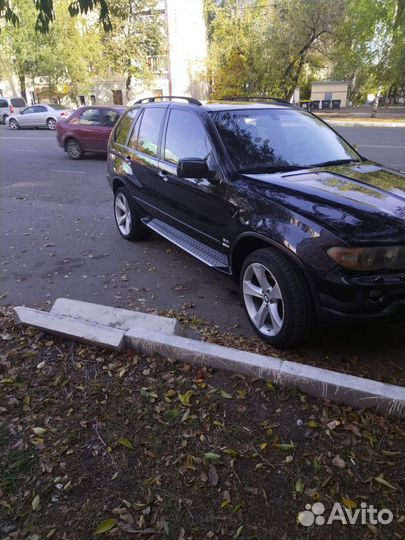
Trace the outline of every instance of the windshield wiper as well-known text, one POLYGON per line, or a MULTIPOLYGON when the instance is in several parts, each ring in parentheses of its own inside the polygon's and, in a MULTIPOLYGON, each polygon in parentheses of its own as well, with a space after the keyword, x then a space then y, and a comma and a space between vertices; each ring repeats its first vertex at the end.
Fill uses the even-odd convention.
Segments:
POLYGON ((238 169, 238 173, 247 174, 252 173, 250 174, 271 173, 289 171, 299 170, 308 167, 299 165, 282 165, 278 166, 266 166, 238 169))
POLYGON ((340 159, 338 160, 332 160, 314 164, 313 164, 307 167, 311 168, 320 167, 337 165, 341 165, 353 163, 359 163, 362 161, 355 159, 340 159))

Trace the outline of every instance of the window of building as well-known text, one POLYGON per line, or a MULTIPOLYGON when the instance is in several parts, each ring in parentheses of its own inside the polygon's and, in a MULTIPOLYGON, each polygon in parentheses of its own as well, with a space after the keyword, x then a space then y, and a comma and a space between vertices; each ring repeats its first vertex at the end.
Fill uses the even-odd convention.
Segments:
POLYGON ((96 96, 94 95, 90 95, 90 100, 91 104, 94 104, 92 105, 96 104, 96 96))
POLYGON ((118 89, 114 90, 112 90, 113 97, 113 101, 114 105, 122 105, 123 103, 123 97, 122 90, 118 89))
POLYGON ((81 106, 85 106, 85 96, 83 95, 79 95, 79 101, 81 106))

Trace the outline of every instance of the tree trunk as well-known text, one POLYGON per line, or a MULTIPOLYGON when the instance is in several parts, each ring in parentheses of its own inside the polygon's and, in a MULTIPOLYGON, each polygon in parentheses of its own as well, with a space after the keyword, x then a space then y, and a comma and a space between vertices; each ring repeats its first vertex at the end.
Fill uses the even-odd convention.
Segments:
POLYGON ((131 74, 128 74, 127 76, 125 88, 126 88, 126 92, 125 96, 126 98, 126 102, 128 102, 130 98, 131 86, 132 77, 131 74))
POLYGON ((21 95, 27 103, 26 83, 26 80, 25 75, 22 71, 18 76, 20 85, 20 89, 21 95))

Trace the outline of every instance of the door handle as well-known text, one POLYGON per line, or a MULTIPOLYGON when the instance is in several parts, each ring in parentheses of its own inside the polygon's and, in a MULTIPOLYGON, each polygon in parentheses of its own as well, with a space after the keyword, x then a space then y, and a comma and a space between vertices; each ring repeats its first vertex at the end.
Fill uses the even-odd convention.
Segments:
POLYGON ((170 174, 166 171, 162 170, 159 171, 159 175, 166 183, 168 180, 168 174, 170 174))

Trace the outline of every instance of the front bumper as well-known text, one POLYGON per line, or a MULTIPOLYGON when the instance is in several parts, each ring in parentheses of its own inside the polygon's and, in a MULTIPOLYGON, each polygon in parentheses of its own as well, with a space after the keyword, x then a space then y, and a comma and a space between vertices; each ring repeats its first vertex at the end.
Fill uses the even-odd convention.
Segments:
POLYGON ((317 280, 316 287, 318 294, 318 307, 319 317, 320 322, 327 321, 358 323, 393 321, 402 320, 405 316, 405 272, 400 273, 363 276, 343 276, 329 275, 327 279, 317 280))

